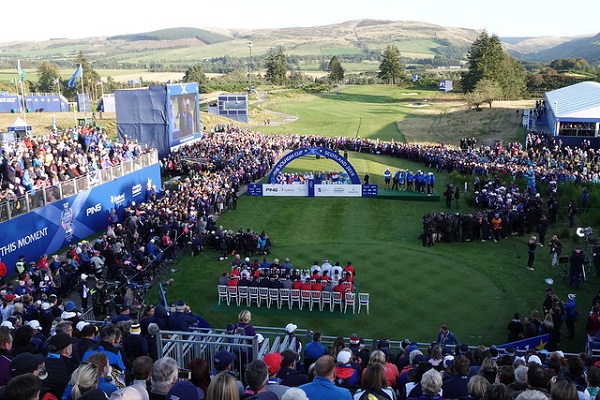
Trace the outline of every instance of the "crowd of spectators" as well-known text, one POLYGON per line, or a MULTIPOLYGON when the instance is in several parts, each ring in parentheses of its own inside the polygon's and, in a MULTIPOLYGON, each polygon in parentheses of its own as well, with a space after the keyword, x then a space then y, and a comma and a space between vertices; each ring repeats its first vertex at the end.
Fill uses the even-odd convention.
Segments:
MULTIPOLYGON (((533 144, 524 151, 519 144, 474 147, 465 151, 442 145, 429 146, 353 138, 335 138, 304 135, 266 135, 225 126, 220 132, 208 135, 202 141, 184 146, 160 161, 164 176, 181 178, 164 191, 148 188, 145 202, 112 211, 106 233, 92 243, 81 242, 71 248, 64 259, 44 256, 39 260, 19 260, 17 284, 9 282, 0 294, 3 298, 0 343, 8 361, 0 364, 8 398, 28 379, 27 387, 62 397, 71 377, 72 398, 89 398, 133 381, 137 393, 149 390, 150 398, 167 398, 168 391, 191 389, 177 382, 178 365, 169 359, 156 359, 149 338, 163 329, 186 330, 192 326, 210 327, 202 317, 191 312, 182 300, 174 304, 170 314, 161 305, 147 311, 139 322, 131 318, 136 305, 131 288, 154 278, 150 264, 163 262, 174 256, 177 249, 190 245, 198 253, 215 233, 231 234, 216 225, 214 216, 234 208, 239 187, 265 176, 283 151, 304 146, 319 146, 347 151, 358 151, 404 158, 443 171, 475 175, 485 182, 491 177, 529 177, 549 181, 598 182, 598 159, 592 148, 565 148, 530 135, 533 144), (82 302, 91 297, 95 314, 103 317, 109 314, 107 280, 120 282, 124 288, 117 318, 101 328, 85 323, 74 303, 60 300, 67 289, 78 285, 82 302), (28 359, 29 370, 9 367, 22 350, 8 352, 12 346, 25 348, 28 359), (104 353, 109 361, 97 360, 93 371, 81 362, 95 353, 104 353), (103 349, 93 348, 96 334, 103 349)), ((403 397, 488 398, 505 393, 512 397, 536 389, 549 397, 560 382, 568 382, 586 399, 597 393, 599 369, 583 356, 564 359, 559 353, 545 354, 530 351, 521 359, 489 349, 450 350, 433 346, 426 357, 408 343, 398 356, 385 345, 371 353, 354 337, 347 349, 318 357, 300 389, 311 398, 345 398, 360 388, 383 398, 403 397), (458 396, 443 386, 452 380, 462 390, 458 396), (331 385, 348 388, 330 393, 331 385)), ((136 143, 112 143, 100 129, 78 128, 40 138, 28 138, 2 152, 2 198, 35 188, 37 180, 48 186, 134 157, 142 151, 136 143)), ((475 202, 482 208, 481 216, 442 214, 451 221, 452 233, 442 222, 436 236, 442 240, 501 239, 514 233, 521 234, 538 226, 543 203, 535 193, 520 193, 514 188, 501 186, 494 181, 481 186, 475 202), (505 218, 496 229, 492 219, 505 218)), ((255 281, 259 284, 306 285, 325 289, 336 274, 318 263, 308 269, 294 269, 263 259, 267 266, 241 258, 239 251, 225 277, 227 284, 255 281)), ((303 382, 299 352, 254 361, 246 366, 246 383, 254 398, 270 398, 260 393, 281 383, 277 378, 280 369, 294 377, 291 381, 303 382)), ((232 382, 227 372, 216 373, 212 380, 206 380, 206 366, 200 379, 191 378, 198 399, 222 394, 232 382)), ((346 268, 337 274, 351 283, 355 275, 346 268)), ((288 391, 277 390, 277 398, 286 398, 288 391)), ((230 359, 212 360, 220 367, 230 359)), ((301 398, 301 392, 290 392, 290 398, 301 398)), ((226 248, 223 259, 232 253, 226 248)), ((561 383, 561 390, 572 390, 561 383)))
MULTIPOLYGON (((14 203, 21 196, 29 192, 34 194, 45 189, 46 199, 37 199, 35 206, 43 204, 43 200, 50 202, 57 200, 58 193, 56 189, 60 183, 130 160, 142 153, 143 149, 136 141, 126 140, 122 143, 111 140, 102 128, 85 127, 70 128, 61 133, 53 132, 36 137, 28 136, 21 140, 13 142, 4 142, 0 151, 0 201, 7 200, 14 203)), ((19 208, 15 208, 13 212, 20 212, 19 208)))

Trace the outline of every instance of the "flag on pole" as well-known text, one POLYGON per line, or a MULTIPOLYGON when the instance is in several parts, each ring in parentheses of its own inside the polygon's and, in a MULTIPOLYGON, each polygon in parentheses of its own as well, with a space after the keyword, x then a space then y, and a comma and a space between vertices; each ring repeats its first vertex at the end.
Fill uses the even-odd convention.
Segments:
POLYGON ((18 60, 18 63, 17 68, 19 76, 19 81, 23 83, 26 75, 25 71, 21 69, 20 62, 20 60, 18 60))
POLYGON ((75 87, 75 79, 82 76, 82 65, 80 64, 68 82, 68 87, 71 88, 75 87))

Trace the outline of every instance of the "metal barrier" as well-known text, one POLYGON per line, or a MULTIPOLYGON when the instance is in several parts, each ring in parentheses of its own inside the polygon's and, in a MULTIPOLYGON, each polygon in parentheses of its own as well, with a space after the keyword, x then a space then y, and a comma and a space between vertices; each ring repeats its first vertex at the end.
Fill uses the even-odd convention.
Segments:
POLYGON ((126 175, 134 171, 150 166, 159 162, 158 153, 156 149, 150 149, 132 160, 119 163, 119 164, 88 173, 79 177, 62 182, 55 186, 36 190, 32 190, 20 197, 0 202, 0 222, 11 219, 19 215, 27 213, 34 209, 39 208, 112 180, 126 175))

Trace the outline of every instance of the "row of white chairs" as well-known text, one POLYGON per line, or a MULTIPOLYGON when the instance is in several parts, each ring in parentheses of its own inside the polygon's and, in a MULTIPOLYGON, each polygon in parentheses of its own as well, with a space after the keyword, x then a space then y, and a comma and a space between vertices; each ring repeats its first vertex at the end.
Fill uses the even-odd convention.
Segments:
POLYGON ((239 307, 244 301, 248 307, 254 304, 260 307, 262 303, 269 308, 273 305, 280 309, 286 304, 290 311, 296 303, 301 311, 305 305, 311 311, 317 306, 321 312, 328 306, 331 313, 339 306, 340 312, 346 313, 349 308, 356 314, 356 307, 358 304, 358 313, 361 313, 361 308, 365 308, 369 315, 369 293, 361 293, 347 292, 343 295, 339 292, 318 291, 294 289, 282 289, 262 287, 246 286, 234 286, 218 285, 218 304, 220 305, 222 301, 228 304, 234 303, 239 307))

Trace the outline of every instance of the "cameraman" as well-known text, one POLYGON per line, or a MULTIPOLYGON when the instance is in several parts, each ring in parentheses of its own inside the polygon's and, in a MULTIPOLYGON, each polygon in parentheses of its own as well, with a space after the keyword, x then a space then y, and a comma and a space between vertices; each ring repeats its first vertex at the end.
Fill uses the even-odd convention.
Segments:
POLYGON ((578 248, 573 250, 570 257, 569 280, 570 284, 570 288, 575 289, 579 289, 579 284, 581 279, 581 275, 584 271, 585 255, 581 249, 578 248))

